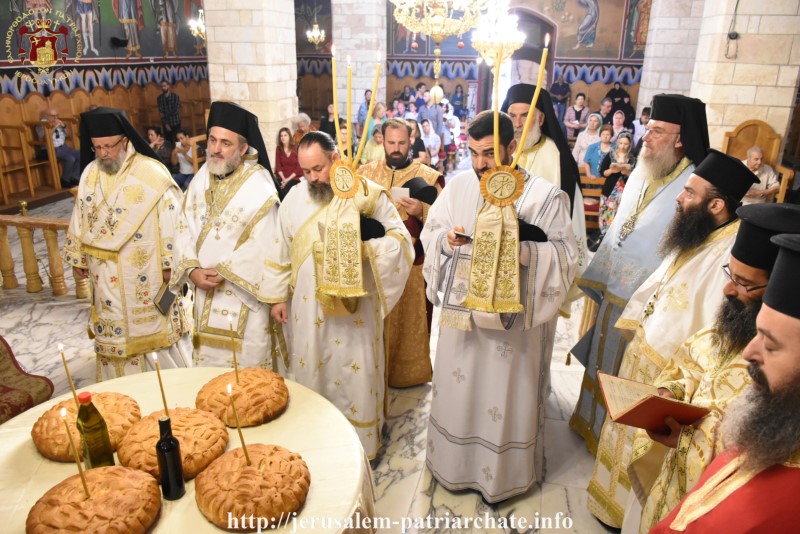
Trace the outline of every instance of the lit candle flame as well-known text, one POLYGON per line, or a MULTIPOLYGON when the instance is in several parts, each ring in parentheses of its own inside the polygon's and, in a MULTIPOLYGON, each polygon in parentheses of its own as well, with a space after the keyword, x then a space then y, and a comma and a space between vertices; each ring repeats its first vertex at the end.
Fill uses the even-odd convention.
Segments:
POLYGON ((59 351, 63 351, 64 349, 64 345, 63 343, 59 343, 58 345, 58 349, 59 351))
POLYGON ((376 60, 379 64, 381 60, 381 54, 380 50, 376 50, 376 60))
POLYGON ((66 418, 67 411, 66 408, 61 408, 61 416, 62 418, 66 418))
POLYGON ((335 45, 332 44, 331 47, 331 53, 332 57, 335 57, 335 45))
POLYGON ((158 361, 158 357, 156 352, 153 352, 152 355, 152 357, 154 361, 154 363, 157 363, 158 361))
POLYGON ((233 318, 232 320, 232 315, 228 315, 228 320, 230 325, 231 324, 232 326, 233 318))
POLYGON ((229 396, 232 396, 232 385, 233 384, 229 383, 227 385, 227 391, 229 396))
POLYGON ((347 62, 347 66, 350 67, 351 65, 351 57, 349 53, 346 57, 347 62))
POLYGON ((550 42, 550 35, 548 32, 545 36, 544 45, 544 47, 548 47, 550 42))

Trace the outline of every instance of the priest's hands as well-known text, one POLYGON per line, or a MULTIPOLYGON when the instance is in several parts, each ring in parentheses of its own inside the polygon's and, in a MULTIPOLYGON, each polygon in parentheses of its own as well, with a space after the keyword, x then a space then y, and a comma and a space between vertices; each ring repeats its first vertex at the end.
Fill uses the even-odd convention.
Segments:
POLYGON ((81 279, 88 278, 89 274, 89 273, 88 269, 79 268, 77 267, 73 267, 73 275, 75 279, 79 278, 81 279))
POLYGON ((379 221, 360 215, 360 226, 361 240, 366 241, 371 239, 380 238, 385 236, 385 229, 379 221))
POLYGON ((447 235, 447 239, 448 245, 452 248, 459 246, 465 245, 471 242, 470 238, 457 236, 456 233, 465 234, 465 230, 463 226, 459 225, 455 225, 447 235))
POLYGON ((418 218, 422 216, 423 211, 422 202, 419 200, 411 198, 405 198, 401 197, 396 200, 396 203, 404 208, 406 212, 410 215, 418 218))
POLYGON ((208 291, 212 290, 219 286, 225 279, 216 270, 212 269, 194 268, 189 275, 190 280, 195 284, 195 286, 203 290, 208 291))
POLYGON ((164 282, 165 283, 169 283, 171 279, 171 269, 164 269, 166 270, 162 270, 162 275, 164 282))
POLYGON ((274 321, 280 324, 286 324, 288 320, 288 308, 286 302, 278 303, 272 305, 271 310, 271 315, 274 321))
POLYGON ((543 230, 537 226, 528 223, 518 218, 519 228, 519 238, 520 242, 526 241, 543 242, 548 242, 547 236, 543 230))
MULTIPOLYGON (((664 423, 669 427, 669 432, 665 434, 655 433, 648 430, 647 433, 652 440, 671 448, 677 448, 682 430, 683 426, 670 416, 668 416, 664 419, 664 423)), ((666 397, 668 395, 661 395, 666 397)))

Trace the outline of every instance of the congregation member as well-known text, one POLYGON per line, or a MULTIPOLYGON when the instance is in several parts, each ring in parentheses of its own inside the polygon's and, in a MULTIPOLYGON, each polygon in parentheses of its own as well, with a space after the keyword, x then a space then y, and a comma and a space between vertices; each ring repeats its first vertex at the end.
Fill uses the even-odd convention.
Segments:
POLYGON ((612 109, 613 103, 610 98, 606 97, 601 102, 600 107, 595 113, 599 114, 602 118, 602 125, 612 125, 613 116, 612 109))
POLYGON ((619 110, 614 112, 612 122, 612 135, 611 142, 615 144, 619 135, 624 132, 629 132, 628 128, 625 127, 625 115, 623 111, 619 110))
POLYGON ((567 130, 567 136, 571 138, 577 137, 582 130, 587 126, 587 121, 590 114, 585 105, 586 94, 581 92, 576 95, 574 104, 568 108, 565 113, 563 122, 567 130))
POLYGON ((212 102, 208 120, 207 161, 199 170, 186 191, 182 210, 188 222, 179 234, 176 253, 177 265, 172 283, 176 291, 188 282, 194 293, 194 362, 200 366, 232 367, 231 336, 234 340, 240 367, 273 367, 271 349, 278 347, 270 328, 269 306, 280 297, 278 281, 264 268, 278 263, 278 197, 265 146, 254 114, 230 102, 212 102))
POLYGON ((596 179, 600 178, 600 167, 605 157, 612 151, 613 147, 611 140, 613 133, 613 128, 609 125, 602 125, 599 131, 599 141, 589 146, 585 154, 582 162, 587 178, 592 179, 596 179))
MULTIPOLYGON (((553 111, 548 90, 541 89, 536 105, 535 113, 525 140, 521 139, 525 122, 529 113, 536 85, 522 83, 511 86, 501 108, 512 120, 518 149, 522 151, 518 164, 531 175, 541 177, 566 193, 570 200, 570 205, 573 231, 579 250, 575 276, 581 276, 587 265, 586 252, 586 229, 583 199, 580 189, 580 175, 557 117, 553 111)), ((574 285, 561 310, 565 316, 569 316, 571 302, 582 296, 580 290, 574 285)))
POLYGON ((710 413, 694 424, 683 426, 670 417, 666 421, 670 433, 658 434, 637 430, 628 472, 633 490, 626 508, 623 531, 646 533, 675 507, 686 492, 693 488, 706 468, 724 448, 720 428, 729 406, 751 382, 742 352, 747 344, 756 336, 756 317, 780 248, 769 240, 774 235, 785 233, 800 234, 800 206, 781 204, 742 206, 737 211, 740 225, 728 262, 722 266, 727 278, 723 291, 725 298, 717 311, 715 320, 685 341, 654 382, 662 395, 709 409, 710 413))
POLYGON ((438 136, 441 134, 443 126, 443 111, 441 106, 436 103, 430 91, 427 90, 423 93, 424 103, 421 107, 418 107, 418 114, 417 119, 424 127, 424 121, 426 120, 430 121, 433 132, 438 136))
POLYGON ((172 143, 164 137, 161 128, 154 126, 148 128, 146 131, 147 139, 151 148, 156 154, 159 161, 171 172, 173 168, 172 159, 172 154, 174 147, 172 143))
POLYGON ((566 135, 565 128, 563 123, 565 116, 567 105, 569 102, 571 95, 571 89, 568 83, 565 82, 563 73, 561 73, 549 88, 549 95, 550 93, 557 122, 558 122, 557 127, 562 130, 562 134, 566 135))
POLYGON ((428 119, 424 119, 420 121, 422 128, 422 134, 420 138, 423 142, 430 161, 429 165, 434 168, 439 169, 440 158, 441 138, 434 130, 431 121, 428 119))
POLYGON ((601 236, 605 235, 615 216, 626 183, 636 163, 636 158, 632 154, 632 139, 630 133, 622 132, 617 139, 614 148, 604 159, 600 167, 600 172, 605 181, 602 187, 598 216, 601 236))
POLYGON ((426 165, 430 164, 430 156, 427 151, 425 144, 421 137, 420 124, 414 119, 407 119, 407 122, 411 128, 410 152, 410 156, 413 161, 426 165))
POLYGON ((380 161, 384 158, 385 154, 384 147, 384 140, 382 130, 382 125, 378 125, 373 128, 371 136, 364 146, 359 163, 363 165, 371 162, 380 161))
MULTIPOLYGON (((51 107, 42 111, 40 115, 40 120, 43 124, 37 125, 35 129, 38 139, 43 142, 47 132, 51 132, 52 142, 57 160, 62 162, 62 170, 60 182, 62 188, 70 188, 78 185, 81 174, 80 152, 66 143, 71 136, 71 133, 60 119, 56 110, 51 107)), ((42 155, 47 158, 46 152, 42 155)))
POLYGON ((573 158, 579 166, 583 166, 584 158, 589 146, 600 141, 599 135, 602 124, 602 118, 598 113, 593 113, 588 116, 585 129, 579 133, 572 151, 573 158))
POLYGON ((295 130, 293 136, 294 144, 297 145, 305 134, 312 130, 311 119, 306 113, 298 113, 292 120, 292 126, 295 130))
POLYGON ((392 199, 411 237, 414 248, 414 261, 403 294, 384 322, 384 337, 386 358, 388 363, 388 384, 392 387, 410 387, 431 381, 432 372, 425 290, 422 268, 424 253, 419 237, 433 201, 426 202, 413 197, 416 193, 432 193, 433 199, 444 186, 444 177, 437 171, 410 158, 410 144, 411 128, 405 120, 391 119, 383 125, 385 157, 381 160, 363 165, 358 169, 358 174, 367 178, 384 188, 392 199), (410 196, 394 198, 393 188, 404 187, 409 189, 410 196))
POLYGON ((383 322, 403 293, 414 255, 410 236, 386 192, 377 184, 365 179, 356 195, 347 200, 335 195, 331 183, 333 165, 340 159, 333 139, 321 132, 313 132, 305 136, 298 148, 299 162, 306 179, 292 190, 280 207, 280 260, 270 274, 281 287, 281 302, 272 306, 272 317, 286 328, 288 355, 278 363, 281 373, 324 396, 337 407, 353 426, 369 459, 375 459, 380 449, 384 420, 386 362, 384 358, 383 322))
POLYGON ((181 192, 148 144, 132 126, 123 111, 112 108, 101 107, 82 114, 80 119, 82 175, 63 250, 63 260, 73 268, 76 280, 89 277, 92 289, 92 308, 89 329, 97 356, 98 380, 114 378, 146 370, 146 354, 158 350, 160 365, 164 368, 189 366, 191 359, 177 343, 190 330, 180 296, 162 311, 157 308, 155 300, 162 286, 170 281, 175 267, 174 248, 178 228, 185 224, 180 213, 181 192))
MULTIPOLYGON (((548 394, 545 373, 550 364, 559 307, 565 299, 574 274, 578 253, 571 224, 568 195, 541 177, 530 175, 522 168, 516 185, 521 196, 512 204, 500 207, 489 191, 498 191, 487 184, 483 189, 493 202, 487 202, 482 194, 481 177, 496 167, 492 111, 480 112, 468 127, 469 145, 473 168, 453 177, 432 206, 421 236, 425 252, 424 272, 429 299, 441 308, 432 401, 427 437, 426 464, 437 481, 450 491, 469 489, 477 490, 486 502, 495 503, 523 493, 544 477, 544 401, 548 394)), ((510 165, 516 145, 512 120, 501 111, 499 121, 499 158, 501 165, 510 165)))
POLYGON ((644 107, 639 118, 632 122, 633 134, 633 147, 636 147, 646 132, 647 125, 650 119, 651 111, 651 107, 644 107))
POLYGON ((747 166, 757 177, 759 182, 750 189, 743 200, 743 204, 764 203, 774 202, 773 201, 780 188, 780 184, 777 173, 771 166, 763 162, 763 151, 759 146, 754 146, 747 150, 747 158, 743 161, 747 166))
POLYGON ((194 169, 192 160, 193 156, 192 148, 189 143, 189 139, 185 130, 181 129, 176 132, 176 142, 171 157, 171 162, 173 166, 177 166, 178 172, 173 174, 173 178, 181 189, 185 191, 193 177, 194 173, 194 169))
POLYGON ((275 171, 278 184, 278 193, 281 200, 287 195, 291 188, 298 184, 303 176, 297 158, 297 152, 294 140, 289 127, 283 127, 279 129, 277 142, 275 160, 276 166, 275 171))
POLYGON ((797 408, 800 398, 800 293, 796 278, 800 268, 800 238, 796 235, 779 235, 772 239, 780 248, 756 321, 757 334, 744 350, 743 357, 747 361, 752 383, 728 409, 721 431, 726 448, 707 468, 694 488, 669 515, 653 528, 652 534, 678 533, 693 534, 715 532, 791 532, 796 528, 797 514, 796 496, 800 487, 800 413, 797 408))
POLYGON ((585 273, 576 283, 597 305, 593 323, 571 352, 585 368, 578 400, 569 425, 585 440, 587 448, 593 455, 596 451, 597 441, 606 413, 605 406, 596 376, 597 371, 616 374, 627 342, 614 327, 632 294, 662 261, 657 252, 659 242, 674 211, 675 201, 695 167, 693 161, 700 162, 707 155, 708 139, 705 106, 701 101, 681 95, 655 95, 653 114, 636 167, 627 182, 625 191, 614 219, 585 273))
POLYGON ((180 98, 176 93, 172 92, 170 84, 166 81, 162 81, 160 85, 162 93, 157 98, 157 105, 161 120, 164 136, 167 139, 171 142, 175 142, 175 134, 181 127, 181 120, 180 113, 181 105, 180 98))
MULTIPOLYGON (((327 113, 321 117, 319 125, 319 131, 323 131, 335 139, 337 139, 336 130, 336 122, 339 118, 332 104, 329 104, 327 108, 327 113)), ((276 164, 276 173, 277 171, 277 162, 276 164)))
MULTIPOLYGON (((663 261, 632 295, 615 326, 629 341, 622 356, 617 376, 651 385, 683 342, 691 335, 712 321, 723 299, 722 288, 728 280, 721 267, 728 257, 739 227, 735 211, 745 193, 757 179, 739 160, 711 149, 707 156, 695 169, 677 198, 678 208, 662 240, 659 252, 663 261)), ((621 526, 630 486, 627 473, 636 428, 612 422, 607 416, 600 437, 594 471, 588 487, 588 508, 604 524, 617 528, 621 526)))
MULTIPOLYGON (((357 112, 356 127, 356 131, 354 132, 359 138, 364 135, 369 107, 372 97, 372 91, 368 89, 364 93, 364 101, 360 105, 357 112)), ((349 117, 347 120, 351 120, 349 117)))

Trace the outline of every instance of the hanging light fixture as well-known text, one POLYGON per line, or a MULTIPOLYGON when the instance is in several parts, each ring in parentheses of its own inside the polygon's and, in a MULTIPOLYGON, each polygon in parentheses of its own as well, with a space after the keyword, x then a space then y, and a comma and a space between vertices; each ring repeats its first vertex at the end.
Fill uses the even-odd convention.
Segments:
MULTIPOLYGON (((512 56, 515 51, 522 47, 525 41, 525 34, 518 30, 518 17, 509 13, 509 0, 496 0, 489 7, 472 36, 472 45, 479 53, 488 66, 497 69, 504 62, 512 56)), ((495 77, 499 74, 496 70, 495 77)))
POLYGON ((325 40, 325 33, 324 29, 320 29, 317 20, 317 7, 315 1, 314 6, 314 18, 311 30, 307 30, 306 35, 308 42, 315 45, 315 49, 319 50, 320 46, 325 40))
POLYGON ((190 28, 191 33, 194 37, 202 39, 204 45, 206 41, 206 28, 203 9, 199 9, 197 19, 190 19, 188 23, 190 28))
POLYGON ((490 2, 489 0, 391 0, 395 7, 393 14, 396 21, 412 32, 429 35, 436 45, 434 52, 434 78, 438 79, 441 68, 440 54, 441 56, 440 43, 450 36, 461 35, 475 27, 482 12, 490 2))

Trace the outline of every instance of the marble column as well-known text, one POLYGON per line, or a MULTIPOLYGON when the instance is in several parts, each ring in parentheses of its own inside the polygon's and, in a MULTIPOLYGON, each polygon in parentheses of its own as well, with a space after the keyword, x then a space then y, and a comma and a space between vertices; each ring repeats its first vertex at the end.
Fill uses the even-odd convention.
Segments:
POLYGON ((692 78, 695 67, 695 57, 698 52, 698 45, 704 5, 717 3, 703 0, 652 0, 646 47, 638 98, 637 117, 643 107, 650 106, 653 95, 661 93, 676 93, 689 95, 692 85, 692 78))
POLYGON ((800 68, 800 35, 797 30, 800 23, 800 0, 743 0, 739 2, 733 29, 739 36, 733 41, 728 36, 737 0, 716 0, 705 2, 691 90, 691 95, 706 101, 711 147, 720 148, 726 131, 730 131, 745 120, 759 119, 768 123, 777 133, 786 138, 797 91, 800 68))
POLYGON ((291 117, 297 113, 297 77, 295 35, 295 9, 293 0, 205 0, 204 4, 207 29, 207 42, 210 95, 212 100, 227 100, 235 102, 258 116, 261 129, 271 160, 274 156, 277 133, 280 127, 287 125, 291 117))
POLYGON ((381 70, 378 85, 377 94, 373 95, 377 102, 387 103, 395 95, 386 95, 387 17, 387 7, 385 2, 374 2, 359 0, 332 0, 333 38, 332 42, 335 46, 337 61, 337 80, 339 115, 343 118, 346 114, 346 56, 350 54, 353 69, 352 82, 352 120, 355 125, 358 108, 364 100, 364 91, 372 88, 376 66, 376 54, 380 54, 381 70))

